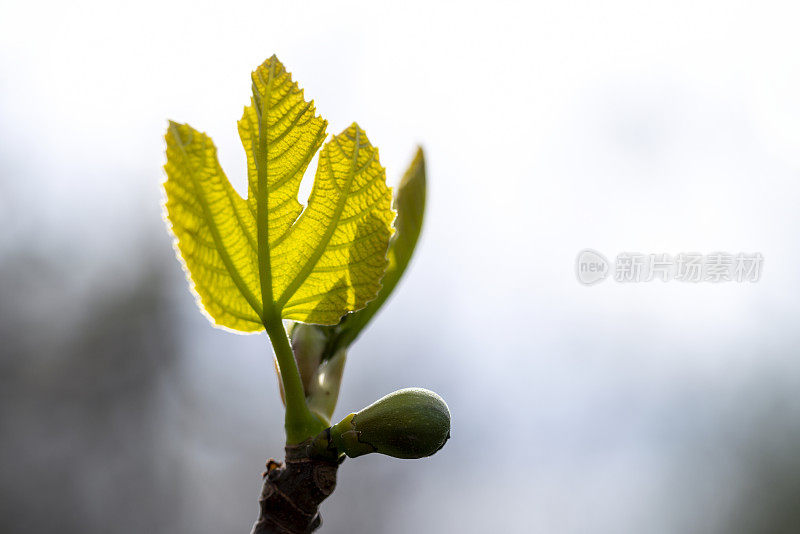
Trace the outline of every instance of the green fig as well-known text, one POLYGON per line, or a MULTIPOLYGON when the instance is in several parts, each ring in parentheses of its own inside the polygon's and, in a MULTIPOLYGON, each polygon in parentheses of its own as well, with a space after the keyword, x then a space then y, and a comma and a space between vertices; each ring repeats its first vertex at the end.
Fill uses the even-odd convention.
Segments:
POLYGON ((434 392, 420 388, 408 388, 393 392, 358 412, 349 415, 331 428, 331 439, 338 450, 351 458, 374 452, 405 459, 420 458, 432 455, 443 447, 450 435, 450 412, 444 400, 434 392))

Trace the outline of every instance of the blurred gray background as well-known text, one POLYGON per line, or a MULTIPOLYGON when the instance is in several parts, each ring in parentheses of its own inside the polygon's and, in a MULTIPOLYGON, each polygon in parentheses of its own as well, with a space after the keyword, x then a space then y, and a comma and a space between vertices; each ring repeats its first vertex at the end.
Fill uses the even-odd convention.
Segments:
POLYGON ((800 184, 800 13, 792 2, 549 3, 69 2, 0 1, 0 520, 0 531, 19 533, 247 533, 256 516, 263 461, 282 454, 282 410, 266 336, 239 336, 214 329, 194 306, 160 214, 166 120, 186 122, 214 137, 223 167, 237 190, 245 191, 245 160, 235 127, 250 93, 249 71, 276 52, 337 134, 356 119, 378 147, 391 185, 397 183, 418 142, 428 151, 428 217, 415 258, 396 294, 351 351, 337 415, 344 415, 401 386, 423 386, 441 393, 453 411, 453 438, 437 456, 416 462, 369 456, 344 463, 336 492, 323 506, 324 532, 749 533, 800 533, 800 303, 800 184), (765 257, 761 281, 747 284, 615 283, 584 287, 574 277, 574 256, 588 246, 604 253, 759 252, 765 257))

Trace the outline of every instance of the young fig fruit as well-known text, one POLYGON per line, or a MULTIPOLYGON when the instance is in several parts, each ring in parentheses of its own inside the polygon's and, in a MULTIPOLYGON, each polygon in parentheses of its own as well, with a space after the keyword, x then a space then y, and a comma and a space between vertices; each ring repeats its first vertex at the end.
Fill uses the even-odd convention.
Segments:
POLYGON ((408 388, 393 392, 358 412, 349 415, 331 428, 331 439, 338 450, 350 457, 376 452, 397 458, 412 459, 430 456, 442 448, 450 435, 450 412, 444 400, 434 392, 420 388, 408 388))

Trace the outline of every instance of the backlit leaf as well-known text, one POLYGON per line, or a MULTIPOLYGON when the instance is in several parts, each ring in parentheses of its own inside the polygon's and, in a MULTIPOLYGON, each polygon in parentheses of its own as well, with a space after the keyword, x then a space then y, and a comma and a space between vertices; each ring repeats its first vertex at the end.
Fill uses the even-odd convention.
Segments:
POLYGON ((170 123, 167 133, 166 195, 165 212, 176 239, 176 247, 202 308, 217 325, 244 332, 260 331, 271 316, 319 324, 336 324, 345 313, 362 309, 379 291, 388 262, 386 255, 392 228, 391 190, 385 184, 385 171, 378 160, 378 151, 355 123, 326 143, 320 152, 315 181, 305 210, 296 197, 306 168, 325 140, 326 123, 274 55, 252 73, 253 96, 238 125, 248 164, 248 196, 245 200, 231 187, 218 162, 211 138, 187 125, 170 123))
POLYGON ((397 212, 397 217, 394 223, 396 231, 390 242, 388 253, 389 262, 379 295, 360 311, 346 315, 337 327, 327 327, 329 336, 334 337, 330 347, 330 354, 351 344, 390 296, 406 269, 415 249, 420 233, 424 216, 426 193, 426 176, 424 155, 422 149, 418 148, 415 157, 404 175, 397 190, 394 207, 397 212))
POLYGON ((204 309, 216 324, 235 330, 247 332, 262 330, 260 289, 258 271, 258 261, 254 245, 256 241, 255 220, 245 202, 231 186, 219 165, 213 144, 207 136, 186 125, 171 123, 166 134, 167 150, 167 163, 165 167, 168 177, 164 185, 166 194, 166 212, 176 239, 176 246, 186 271, 204 309))

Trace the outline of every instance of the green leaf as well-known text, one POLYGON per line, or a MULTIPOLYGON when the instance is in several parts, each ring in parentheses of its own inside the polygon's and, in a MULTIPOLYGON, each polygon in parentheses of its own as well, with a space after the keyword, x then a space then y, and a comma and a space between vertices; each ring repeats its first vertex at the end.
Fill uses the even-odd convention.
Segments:
POLYGON ((426 193, 426 183, 425 162, 422 148, 418 148, 415 157, 404 175, 397 190, 394 206, 397 216, 394 225, 396 231, 390 242, 388 253, 389 264, 382 282, 382 287, 376 299, 372 301, 363 309, 344 317, 338 326, 331 352, 350 345, 390 296, 406 269, 414 252, 421 230, 424 216, 426 193))
POLYGON ((360 310, 378 294, 388 262, 386 255, 392 232, 391 190, 385 184, 385 169, 379 164, 378 151, 355 123, 325 144, 320 153, 317 172, 306 209, 296 200, 302 176, 325 139, 326 124, 275 55, 253 72, 253 96, 238 125, 248 164, 248 197, 246 201, 233 189, 220 167, 211 138, 187 125, 170 123, 167 133, 166 194, 166 217, 176 238, 175 246, 201 307, 216 325, 247 333, 264 329, 265 323, 281 318, 326 325, 336 324, 345 313, 360 310))
POLYGON ((201 307, 216 324, 235 330, 246 332, 262 330, 262 310, 258 272, 258 261, 254 246, 256 235, 255 221, 245 202, 230 185, 218 163, 214 146, 209 137, 187 126, 171 122, 166 136, 167 146, 167 163, 165 167, 168 177, 164 185, 166 194, 166 213, 176 239, 175 246, 201 307))

